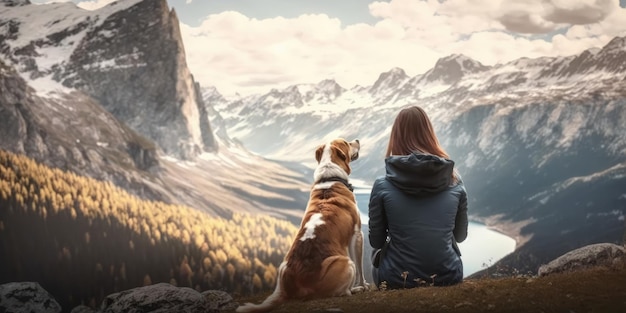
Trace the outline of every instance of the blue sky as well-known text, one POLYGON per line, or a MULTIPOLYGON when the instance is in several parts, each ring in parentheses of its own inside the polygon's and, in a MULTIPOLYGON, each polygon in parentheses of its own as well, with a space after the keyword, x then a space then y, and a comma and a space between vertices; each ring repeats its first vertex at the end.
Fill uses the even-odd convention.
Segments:
MULTIPOLYGON (((402 68, 410 76, 421 74, 432 68, 438 59, 453 54, 463 54, 486 65, 494 65, 523 57, 566 56, 580 53, 587 49, 603 46, 616 36, 626 36, 626 9, 621 8, 626 0, 338 0, 167 0, 179 16, 188 65, 195 78, 204 86, 214 86, 224 95, 264 93, 274 88, 282 89, 295 84, 316 83, 325 79, 334 79, 345 88, 371 85, 381 73, 396 67, 402 68)), ((79 7, 92 10, 108 4, 113 0, 73 0, 79 7)), ((42 3, 50 0, 30 0, 35 3, 42 3)))
POLYGON ((190 3, 186 0, 168 0, 170 6, 174 7, 179 15, 180 19, 190 26, 198 26, 203 19, 209 14, 213 14, 220 13, 224 11, 237 11, 249 17, 260 19, 272 18, 277 16, 281 16, 287 18, 295 18, 303 14, 325 14, 332 18, 333 17, 338 18, 347 25, 358 23, 364 23, 373 24, 381 19, 373 17, 369 12, 368 4, 373 1, 367 0, 272 0, 268 1, 254 0, 195 0, 190 3))
MULTIPOLYGON (((175 9, 181 21, 188 25, 196 27, 210 14, 218 14, 225 11, 237 11, 251 18, 262 19, 273 18, 279 16, 286 18, 295 18, 303 14, 325 14, 332 18, 338 18, 346 25, 361 23, 373 24, 381 19, 372 16, 369 11, 368 5, 372 0, 190 0, 168 0, 168 4, 175 9)), ((113 0, 100 1, 96 0, 71 0, 72 2, 101 6, 101 4, 112 2, 113 0)), ((65 2, 70 0, 31 0, 32 3, 65 2)), ((379 0, 384 3, 391 0, 379 0)))

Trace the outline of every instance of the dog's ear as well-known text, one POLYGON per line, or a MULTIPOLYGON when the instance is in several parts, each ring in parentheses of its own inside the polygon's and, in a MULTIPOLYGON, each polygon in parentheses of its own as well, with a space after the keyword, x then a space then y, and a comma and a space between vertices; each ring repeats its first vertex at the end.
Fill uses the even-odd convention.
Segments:
POLYGON ((347 161, 347 156, 344 151, 340 148, 335 146, 332 146, 331 148, 336 156, 339 157, 340 160, 344 162, 349 161, 348 159, 347 161))
POLYGON ((325 145, 321 145, 317 147, 315 154, 316 161, 319 163, 321 159, 325 145))

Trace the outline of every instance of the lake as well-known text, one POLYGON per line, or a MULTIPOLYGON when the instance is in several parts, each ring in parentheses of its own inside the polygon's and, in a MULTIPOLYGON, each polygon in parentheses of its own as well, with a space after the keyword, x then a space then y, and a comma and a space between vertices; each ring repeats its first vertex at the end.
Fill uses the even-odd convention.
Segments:
MULTIPOLYGON (((458 244, 461 251, 464 268, 464 276, 468 276, 491 265, 508 254, 514 251, 516 244, 514 239, 503 234, 489 229, 483 224, 470 222, 468 226, 468 237, 463 243, 458 244)), ((368 264, 370 252, 369 243, 367 237, 368 208, 370 192, 366 189, 355 189, 355 194, 361 215, 366 243, 366 252, 364 262, 368 264)), ((371 267, 365 266, 369 269, 371 267)))

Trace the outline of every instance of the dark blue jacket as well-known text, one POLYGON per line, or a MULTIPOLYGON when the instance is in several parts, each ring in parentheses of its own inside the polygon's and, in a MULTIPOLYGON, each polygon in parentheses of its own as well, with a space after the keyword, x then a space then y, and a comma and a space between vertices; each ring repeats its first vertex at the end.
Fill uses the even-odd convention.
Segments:
POLYGON ((451 176, 453 172, 454 162, 437 156, 414 153, 406 156, 392 156, 385 159, 387 176, 376 179, 371 193, 369 207, 369 238, 371 246, 375 249, 381 249, 389 236, 390 241, 378 269, 378 283, 386 280, 388 288, 408 288, 423 285, 449 285, 461 282, 463 278, 463 266, 456 242, 462 242, 467 236, 467 194, 461 178, 457 175, 458 183, 451 184, 451 176))

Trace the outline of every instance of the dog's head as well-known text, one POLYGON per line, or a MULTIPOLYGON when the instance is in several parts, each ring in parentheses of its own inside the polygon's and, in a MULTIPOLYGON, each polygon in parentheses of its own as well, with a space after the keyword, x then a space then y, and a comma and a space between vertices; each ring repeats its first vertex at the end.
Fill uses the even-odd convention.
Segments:
MULTIPOLYGON (((359 155, 360 145, 359 140, 356 140, 349 142, 342 138, 338 138, 326 144, 318 146, 315 153, 315 157, 319 165, 318 168, 326 168, 330 169, 337 166, 345 172, 345 176, 351 174, 350 162, 358 159, 359 155)), ((316 176, 323 175, 316 170, 316 176)))

